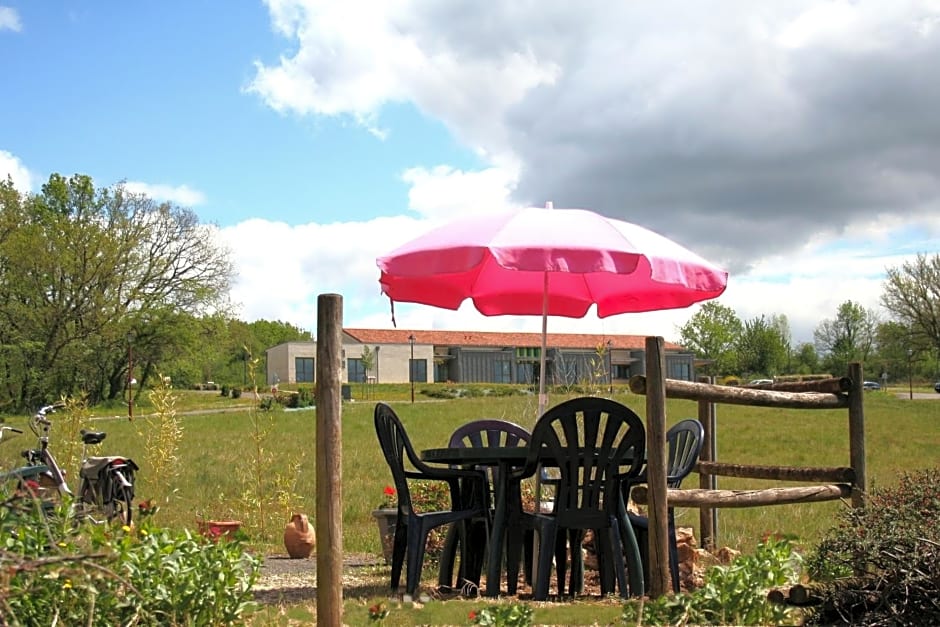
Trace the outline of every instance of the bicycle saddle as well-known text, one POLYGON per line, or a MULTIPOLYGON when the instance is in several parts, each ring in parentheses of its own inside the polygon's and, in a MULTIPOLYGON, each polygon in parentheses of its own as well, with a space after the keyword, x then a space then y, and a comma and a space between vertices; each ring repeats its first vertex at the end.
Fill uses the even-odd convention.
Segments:
POLYGON ((83 444, 97 444, 103 441, 106 437, 106 432, 91 431, 87 431, 83 429, 80 432, 83 444))

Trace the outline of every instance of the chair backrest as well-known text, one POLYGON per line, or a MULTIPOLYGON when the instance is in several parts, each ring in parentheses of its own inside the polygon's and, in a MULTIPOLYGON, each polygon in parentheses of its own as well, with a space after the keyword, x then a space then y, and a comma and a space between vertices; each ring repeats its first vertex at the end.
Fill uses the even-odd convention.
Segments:
POLYGON ((406 476, 406 460, 420 472, 424 472, 427 467, 420 459, 415 452, 400 420, 391 407, 383 403, 377 403, 374 412, 375 429, 383 454, 392 473, 397 493, 399 508, 409 514, 412 510, 412 502, 406 476))
POLYGON ((452 434, 449 443, 449 447, 456 448, 506 447, 513 446, 526 446, 531 438, 529 431, 514 423, 497 419, 481 419, 460 426, 452 434))
POLYGON ((559 475, 554 504, 554 513, 560 525, 572 528, 601 528, 607 526, 611 514, 615 512, 619 498, 620 483, 637 475, 643 466, 645 455, 645 429, 639 417, 627 407, 610 399, 583 397, 573 399, 551 408, 540 418, 533 429, 529 455, 524 472, 530 474, 542 463, 557 466, 559 475))
MULTIPOLYGON (((452 433, 449 443, 450 448, 470 448, 527 446, 530 440, 531 435, 526 429, 514 423, 497 419, 480 419, 460 426, 452 433)), ((487 474, 488 488, 491 492, 499 479, 498 474, 499 470, 497 466, 490 466, 480 468, 487 474)))
POLYGON ((679 488, 682 481, 694 468, 698 460, 704 441, 704 426, 696 419, 685 419, 674 425, 667 431, 666 438, 668 449, 667 472, 667 483, 670 488, 679 488))

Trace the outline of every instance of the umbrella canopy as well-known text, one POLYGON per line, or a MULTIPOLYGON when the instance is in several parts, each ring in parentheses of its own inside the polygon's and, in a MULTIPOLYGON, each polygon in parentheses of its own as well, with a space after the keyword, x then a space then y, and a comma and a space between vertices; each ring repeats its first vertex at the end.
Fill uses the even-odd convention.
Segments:
POLYGON ((640 226, 580 209, 529 208, 507 213, 459 219, 432 230, 377 259, 382 291, 393 301, 427 304, 456 311, 464 300, 471 299, 476 309, 485 315, 538 315, 543 316, 539 414, 544 410, 546 316, 583 317, 593 303, 600 318, 617 314, 680 308, 719 296, 726 287, 728 274, 673 241, 640 226))

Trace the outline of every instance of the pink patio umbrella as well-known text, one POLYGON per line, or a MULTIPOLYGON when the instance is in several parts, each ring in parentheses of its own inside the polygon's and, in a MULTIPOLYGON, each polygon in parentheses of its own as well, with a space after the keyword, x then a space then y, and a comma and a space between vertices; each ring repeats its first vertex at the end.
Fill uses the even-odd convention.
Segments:
POLYGON ((727 285, 727 273, 676 243, 643 227, 580 209, 553 209, 548 207, 458 219, 418 237, 377 260, 382 291, 393 301, 419 303, 454 310, 468 297, 483 315, 542 315, 542 329, 539 384, 539 415, 543 414, 547 400, 545 391, 547 316, 584 317, 592 303, 601 319, 615 314, 681 308, 719 296, 727 285))

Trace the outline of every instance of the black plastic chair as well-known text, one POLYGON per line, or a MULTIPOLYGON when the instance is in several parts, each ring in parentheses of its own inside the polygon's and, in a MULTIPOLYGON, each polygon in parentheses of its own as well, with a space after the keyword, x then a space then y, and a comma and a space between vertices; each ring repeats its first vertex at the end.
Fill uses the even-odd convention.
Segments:
MULTIPOLYGON (((682 482, 693 470, 698 460, 704 442, 704 428, 697 419, 685 419, 671 427, 665 435, 668 449, 667 466, 667 487, 672 488, 679 488, 682 482)), ((644 580, 649 582, 648 563, 648 544, 649 522, 647 517, 630 513, 628 516, 639 544, 644 568, 644 580)), ((669 536, 669 556, 672 584, 674 592, 679 592, 678 552, 673 507, 667 509, 669 536)), ((646 467, 637 478, 624 484, 624 500, 628 499, 631 486, 647 482, 646 467)))
MULTIPOLYGON (((481 419, 463 425, 454 431, 447 445, 452 448, 470 448, 527 446, 530 439, 530 432, 515 423, 497 419, 481 419)), ((453 583, 453 565, 456 557, 459 535, 456 529, 452 527, 448 532, 440 562, 439 585, 448 589, 453 583)), ((488 476, 484 500, 491 515, 492 499, 496 483, 501 480, 499 466, 488 466, 478 468, 488 476)), ((522 540, 517 527, 510 525, 507 531, 509 538, 506 547, 508 564, 519 560, 522 540)), ((482 567, 482 560, 472 560, 472 564, 462 562, 457 581, 466 580, 478 586, 482 567)), ((488 515, 485 521, 477 521, 468 532, 468 543, 475 544, 486 540, 491 524, 491 516, 488 515), (484 527, 484 534, 476 533, 481 523, 484 527)), ((511 511, 521 511, 521 492, 515 490, 508 497, 511 501, 511 511)), ((509 582, 510 594, 514 593, 516 586, 509 582)), ((526 549, 531 545, 525 544, 526 549)))
MULTIPOLYGON (((395 591, 399 587, 401 572, 407 554, 406 592, 412 595, 419 586, 427 536, 432 529, 447 524, 458 523, 459 532, 465 540, 466 527, 465 522, 476 516, 486 516, 487 506, 476 498, 466 502, 462 486, 470 495, 483 493, 486 477, 481 471, 432 467, 422 462, 415 452, 400 420, 391 407, 383 403, 377 403, 374 413, 375 430, 382 450, 393 476, 398 498, 397 514, 392 556, 390 587, 395 591), (452 510, 418 513, 413 509, 408 480, 443 481, 449 485, 452 505, 452 510), (406 469, 406 459, 415 470, 406 469)), ((466 556, 466 541, 460 543, 462 564, 466 556)))
POLYGON ((645 446, 645 430, 641 420, 631 409, 609 399, 584 397, 565 402, 548 410, 538 421, 533 429, 526 466, 514 476, 519 480, 532 475, 543 465, 558 467, 559 473, 552 513, 524 512, 520 519, 522 526, 535 529, 539 537, 539 554, 533 590, 533 600, 545 600, 548 594, 552 557, 556 559, 558 594, 564 594, 564 544, 558 541, 560 534, 567 532, 572 551, 572 583, 581 576, 580 542, 586 529, 593 530, 597 547, 602 594, 613 592, 615 579, 622 597, 628 596, 623 540, 627 538, 631 545, 628 549, 631 564, 631 583, 639 567, 636 543, 628 523, 622 516, 621 485, 637 476, 643 465, 645 446))

